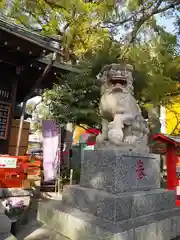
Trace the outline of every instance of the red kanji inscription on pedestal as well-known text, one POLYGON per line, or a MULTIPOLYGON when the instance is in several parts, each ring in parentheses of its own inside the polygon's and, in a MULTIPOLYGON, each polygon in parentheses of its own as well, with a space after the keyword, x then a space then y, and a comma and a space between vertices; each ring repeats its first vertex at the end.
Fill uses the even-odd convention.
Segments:
POLYGON ((144 169, 144 165, 142 160, 138 160, 137 165, 136 173, 136 177, 137 179, 141 179, 145 177, 144 169))

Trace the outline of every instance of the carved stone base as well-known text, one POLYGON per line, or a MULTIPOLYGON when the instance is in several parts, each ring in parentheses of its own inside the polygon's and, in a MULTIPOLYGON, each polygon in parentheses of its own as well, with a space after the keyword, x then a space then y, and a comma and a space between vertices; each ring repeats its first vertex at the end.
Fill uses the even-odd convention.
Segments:
POLYGON ((136 218, 134 218, 116 223, 110 221, 106 221, 100 218, 74 208, 65 205, 58 201, 52 200, 46 202, 40 202, 38 209, 38 221, 44 223, 49 230, 53 229, 72 240, 153 240, 170 240, 180 235, 180 209, 178 208, 173 209, 159 212, 151 214, 136 218))
POLYGON ((96 151, 87 150, 83 152, 81 166, 81 175, 80 186, 87 188, 92 188, 115 194, 115 193, 128 192, 143 190, 149 190, 155 188, 160 188, 160 159, 159 155, 145 153, 123 152, 118 149, 116 150, 94 150, 96 151), (142 168, 144 169, 138 169, 142 166, 139 166, 139 161, 142 161, 143 165, 142 168), (141 174, 141 170, 144 175, 141 179, 137 174, 141 174))
POLYGON ((137 147, 135 145, 126 143, 124 142, 122 142, 118 145, 113 144, 109 141, 103 141, 105 142, 100 142, 95 145, 95 149, 100 150, 121 150, 125 152, 130 151, 135 151, 133 150, 137 147))
POLYGON ((125 152, 136 152, 134 153, 141 152, 145 153, 149 152, 149 148, 146 144, 146 142, 145 141, 142 145, 142 143, 134 144, 130 144, 126 142, 121 142, 116 145, 117 144, 112 143, 109 141, 105 141, 101 142, 97 142, 95 146, 95 149, 100 150, 119 150, 125 152))
POLYGON ((175 192, 160 189, 160 162, 159 156, 152 154, 144 153, 124 152, 115 150, 106 150, 84 151, 82 157, 80 186, 70 186, 65 188, 62 197, 62 201, 58 201, 40 202, 38 209, 38 220, 46 225, 49 229, 53 229, 72 240, 153 240, 170 240, 180 235, 180 209, 175 207, 175 192), (140 169, 141 175, 137 174, 140 169), (140 165, 137 164, 140 160, 140 165))
POLYGON ((9 233, 4 233, 6 234, 0 234, 0 239, 5 240, 17 240, 16 237, 9 233))
POLYGON ((147 191, 141 191, 126 193, 122 193, 114 194, 108 193, 94 189, 84 188, 76 185, 65 187, 63 192, 62 199, 63 204, 78 209, 83 212, 86 212, 95 216, 115 223, 133 218, 143 217, 143 215, 154 214, 154 213, 175 208, 176 208, 175 201, 175 196, 174 191, 170 191, 163 189, 155 189, 147 191))

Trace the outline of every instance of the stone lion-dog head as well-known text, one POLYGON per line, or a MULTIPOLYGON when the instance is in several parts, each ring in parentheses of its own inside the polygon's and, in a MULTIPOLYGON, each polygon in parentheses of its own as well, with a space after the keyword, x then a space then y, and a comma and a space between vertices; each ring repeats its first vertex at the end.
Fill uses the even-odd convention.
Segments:
POLYGON ((130 93, 133 95, 134 90, 133 87, 133 79, 132 75, 133 71, 133 66, 129 64, 111 64, 103 67, 100 73, 98 74, 97 79, 99 79, 101 81, 102 85, 102 90, 101 88, 102 94, 106 92, 113 93, 130 93))

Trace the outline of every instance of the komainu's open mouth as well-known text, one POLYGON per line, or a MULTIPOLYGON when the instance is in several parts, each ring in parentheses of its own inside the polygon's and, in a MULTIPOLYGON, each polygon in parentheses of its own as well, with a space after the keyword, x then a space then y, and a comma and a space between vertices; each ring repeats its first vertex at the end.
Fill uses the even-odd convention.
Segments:
POLYGON ((124 85, 124 88, 127 84, 127 80, 124 78, 117 77, 113 77, 112 79, 111 77, 110 83, 114 86, 118 85, 116 86, 121 85, 123 87, 124 85))

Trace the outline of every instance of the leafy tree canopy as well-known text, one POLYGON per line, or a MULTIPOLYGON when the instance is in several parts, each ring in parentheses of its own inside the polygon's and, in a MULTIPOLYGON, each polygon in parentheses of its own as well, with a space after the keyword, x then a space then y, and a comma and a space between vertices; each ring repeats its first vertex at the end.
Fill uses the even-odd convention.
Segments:
POLYGON ((179 79, 178 72, 180 61, 176 54, 176 38, 162 31, 162 34, 149 43, 139 44, 129 47, 122 59, 121 53, 124 52, 124 46, 119 44, 110 42, 105 44, 96 54, 88 55, 88 57, 81 62, 82 69, 86 69, 81 74, 75 75, 71 73, 67 75, 64 79, 60 79, 60 86, 56 85, 52 90, 47 90, 44 95, 44 100, 49 107, 51 113, 58 122, 72 122, 89 124, 90 126, 99 124, 99 119, 97 107, 99 102, 100 92, 99 83, 96 77, 102 66, 108 63, 126 61, 133 64, 135 68, 134 81, 135 91, 135 95, 140 105, 147 109, 153 106, 169 103, 172 95, 176 95, 180 92, 177 83, 179 79))
POLYGON ((135 68, 135 94, 141 106, 147 107, 150 105, 158 105, 169 101, 171 95, 178 94, 179 89, 177 86, 178 77, 177 75, 180 62, 177 52, 177 35, 179 31, 179 20, 180 0, 130 0, 126 1, 118 0, 91 1, 85 0, 15 0, 10 1, 1 0, 1 8, 6 15, 18 23, 47 35, 58 37, 61 43, 64 60, 73 63, 79 62, 83 70, 80 75, 69 74, 60 80, 60 86, 55 85, 53 89, 44 93, 44 102, 48 104, 52 115, 58 122, 66 122, 70 121, 87 123, 91 125, 100 123, 97 112, 97 104, 99 100, 99 85, 96 76, 100 69, 105 64, 115 62, 126 61, 132 63, 135 68), (176 36, 169 34, 161 27, 157 24, 157 17, 173 17, 177 32, 176 36), (115 36, 118 41, 115 41, 115 36))
POLYGON ((155 33, 159 35, 160 28, 156 22, 157 17, 173 17, 178 33, 179 29, 179 14, 180 4, 179 0, 127 0, 129 1, 117 0, 91 1, 85 0, 10 0, 1 0, 1 7, 6 15, 12 18, 16 22, 24 25, 29 28, 34 29, 48 35, 52 35, 59 38, 62 46, 62 50, 67 60, 69 55, 78 59, 88 51, 90 50, 94 53, 100 48, 101 48, 105 41, 110 38, 113 39, 115 35, 119 42, 126 44, 130 44, 141 40, 149 41, 150 35, 155 33))
POLYGON ((14 19, 16 23, 25 25, 27 27, 35 30, 47 35, 53 36, 58 38, 61 43, 62 49, 66 60, 69 60, 67 55, 70 54, 73 59, 74 53, 77 58, 83 54, 89 49, 95 52, 97 48, 103 45, 104 39, 109 38, 109 33, 107 28, 101 27, 104 17, 112 11, 113 7, 113 1, 104 1, 104 3, 97 4, 91 3, 86 3, 85 1, 77 0, 61 0, 57 1, 45 0, 12 0, 10 4, 4 6, 4 12, 8 16, 14 19))

